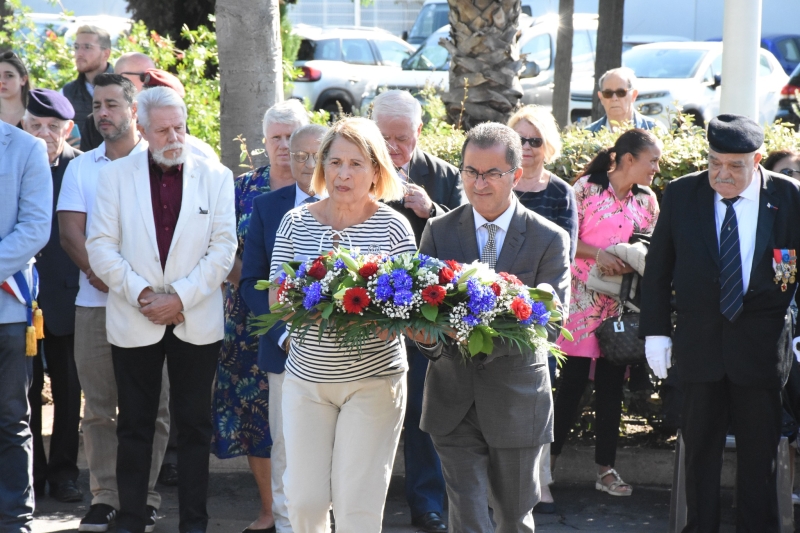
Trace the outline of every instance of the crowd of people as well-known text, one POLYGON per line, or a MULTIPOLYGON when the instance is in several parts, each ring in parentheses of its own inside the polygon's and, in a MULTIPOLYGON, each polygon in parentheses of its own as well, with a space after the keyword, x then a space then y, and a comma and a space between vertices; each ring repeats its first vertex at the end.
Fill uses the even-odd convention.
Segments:
POLYGON ((267 164, 235 178, 206 143, 189 134, 183 85, 142 53, 124 54, 111 66, 109 34, 98 27, 79 28, 74 47, 78 78, 59 91, 32 88, 24 63, 11 51, 0 56, 0 180, 6 191, 0 202, 0 532, 30 532, 35 497, 82 502, 77 463, 80 426, 89 470, 91 505, 78 530, 151 533, 161 512, 157 483, 178 485, 180 533, 206 531, 210 457, 248 457, 262 507, 245 533, 379 532, 398 440, 404 437, 405 493, 414 526, 428 533, 533 532, 535 513, 554 513, 553 470, 578 412, 589 379, 594 382, 596 415, 595 488, 612 496, 630 496, 634 490, 615 469, 626 367, 608 362, 595 334, 601 323, 622 313, 619 299, 589 289, 591 271, 613 278, 636 270, 611 249, 641 234, 652 236, 641 292, 641 328, 648 365, 661 380, 675 370, 686 391, 682 428, 687 450, 688 533, 718 531, 720 458, 730 420, 740 448, 737 520, 748 531, 778 532, 774 461, 781 429, 781 390, 792 364, 793 325, 787 314, 796 292, 796 252, 800 247, 800 177, 800 154, 779 151, 760 164, 763 132, 755 122, 739 115, 720 115, 708 124, 709 168, 668 185, 660 205, 649 186, 659 169, 662 144, 650 130, 663 127, 635 112, 636 79, 628 69, 614 69, 601 77, 598 91, 607 116, 587 127, 626 130, 590 162, 573 185, 544 167, 561 152, 559 129, 551 114, 538 106, 523 106, 506 124, 482 123, 466 133, 458 168, 418 148, 423 109, 409 92, 390 90, 375 97, 371 118, 344 118, 329 127, 309 123, 308 112, 294 99, 276 104, 262 117, 267 164), (313 326, 305 337, 279 323, 262 336, 252 334, 253 317, 267 314, 278 295, 256 288, 259 281, 274 278, 284 262, 314 258, 339 246, 389 254, 415 251, 444 260, 479 261, 553 294, 562 307, 569 336, 553 339, 566 356, 556 392, 556 359, 496 341, 492 355, 464 361, 453 342, 430 343, 421 331, 398 337, 377 329, 357 354, 343 348, 336 337, 313 326), (45 370, 50 377, 55 408, 49 454, 45 453, 41 430, 41 396, 45 370))

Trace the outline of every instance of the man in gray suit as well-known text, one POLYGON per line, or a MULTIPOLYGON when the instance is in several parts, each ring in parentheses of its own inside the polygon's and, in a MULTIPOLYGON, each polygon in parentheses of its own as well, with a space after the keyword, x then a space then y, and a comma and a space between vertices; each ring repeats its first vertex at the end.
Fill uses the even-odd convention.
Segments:
POLYGON ((0 121, 0 190, 4 191, 0 199, 0 283, 3 287, 0 291, 0 532, 29 532, 31 528, 34 498, 32 488, 32 438, 29 426, 31 413, 27 396, 32 378, 32 357, 26 357, 26 329, 29 324, 30 303, 29 292, 33 276, 32 258, 47 244, 50 234, 53 188, 45 143, 6 123, 0 121))
MULTIPOLYGON (((442 464, 449 501, 449 532, 454 533, 521 533, 534 531, 533 508, 539 500, 538 463, 542 445, 552 441, 552 395, 547 363, 547 351, 525 353, 507 343, 497 341, 491 356, 463 362, 457 346, 449 344, 420 348, 435 362, 429 365, 425 385, 421 428, 431 435, 442 464), (490 505, 497 528, 492 525, 488 510, 490 505)), ((511 191, 523 174, 520 166, 522 150, 519 135, 505 125, 485 122, 468 133, 462 149, 462 181, 470 203, 429 221, 422 237, 420 252, 444 260, 471 262, 479 259, 500 271, 514 274, 528 286, 550 285, 566 309, 569 296, 569 236, 564 230, 520 205, 511 191)))

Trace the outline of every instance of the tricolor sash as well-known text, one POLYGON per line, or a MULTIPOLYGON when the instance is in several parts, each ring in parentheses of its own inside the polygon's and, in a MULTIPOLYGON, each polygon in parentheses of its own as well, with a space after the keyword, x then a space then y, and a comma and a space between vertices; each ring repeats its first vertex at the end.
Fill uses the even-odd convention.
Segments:
POLYGON ((32 258, 24 268, 3 282, 0 288, 15 298, 26 307, 26 319, 27 323, 26 336, 26 356, 33 356, 37 355, 37 340, 44 337, 42 310, 38 308, 37 300, 39 291, 39 279, 38 272, 34 265, 36 259, 32 258))

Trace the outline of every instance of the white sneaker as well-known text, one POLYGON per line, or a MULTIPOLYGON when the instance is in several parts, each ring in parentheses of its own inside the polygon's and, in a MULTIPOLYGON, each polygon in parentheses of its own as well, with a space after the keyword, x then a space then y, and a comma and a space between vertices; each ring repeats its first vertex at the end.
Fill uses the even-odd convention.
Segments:
POLYGON ((793 505, 800 505, 800 494, 793 492, 792 495, 792 501, 793 505))

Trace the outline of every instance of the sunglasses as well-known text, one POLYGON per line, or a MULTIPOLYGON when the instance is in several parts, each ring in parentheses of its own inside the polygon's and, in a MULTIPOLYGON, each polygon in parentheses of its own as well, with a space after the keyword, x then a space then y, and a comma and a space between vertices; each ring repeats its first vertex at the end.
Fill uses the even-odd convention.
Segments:
POLYGON ((121 72, 120 75, 126 76, 133 76, 137 77, 143 84, 148 84, 151 78, 150 73, 142 72, 121 72))
POLYGON ((535 137, 527 138, 520 136, 521 145, 524 146, 527 142, 531 148, 540 148, 543 144, 543 138, 535 137))
POLYGON ((796 174, 800 176, 800 170, 788 168, 784 168, 779 171, 780 173, 789 177, 791 177, 796 174))
POLYGON ((628 95, 629 89, 617 89, 615 90, 607 89, 601 91, 602 96, 606 99, 611 99, 615 94, 619 98, 623 98, 628 95))

